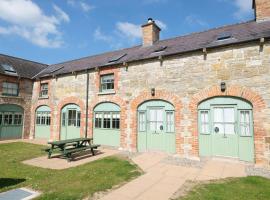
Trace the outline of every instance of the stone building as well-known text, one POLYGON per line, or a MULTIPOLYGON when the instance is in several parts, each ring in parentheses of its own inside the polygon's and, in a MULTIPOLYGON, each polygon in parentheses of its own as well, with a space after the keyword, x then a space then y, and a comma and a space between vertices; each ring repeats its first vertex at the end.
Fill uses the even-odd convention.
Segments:
POLYGON ((159 40, 159 34, 161 30, 151 18, 142 27, 142 45, 134 47, 83 58, 49 66, 32 76, 33 85, 31 107, 31 127, 25 124, 24 137, 36 138, 55 140, 82 137, 93 137, 95 143, 111 146, 130 151, 150 151, 155 150, 162 151, 188 158, 197 159, 203 156, 217 156, 226 157, 270 166, 270 15, 270 0, 254 0, 253 5, 256 18, 252 21, 222 27, 165 40, 159 40))

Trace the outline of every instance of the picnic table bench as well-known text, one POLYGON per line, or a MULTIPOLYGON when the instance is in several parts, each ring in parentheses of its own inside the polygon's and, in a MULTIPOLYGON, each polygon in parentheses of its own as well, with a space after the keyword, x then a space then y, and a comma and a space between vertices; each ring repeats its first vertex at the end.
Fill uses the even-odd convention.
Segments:
POLYGON ((61 155, 65 157, 68 161, 71 161, 72 159, 72 154, 73 154, 87 150, 90 149, 92 154, 94 157, 95 153, 94 149, 97 149, 100 145, 92 143, 93 139, 94 138, 74 138, 76 139, 71 139, 56 141, 48 142, 51 146, 45 149, 45 150, 48 154, 48 159, 50 159, 53 152, 56 150, 60 151, 61 155))

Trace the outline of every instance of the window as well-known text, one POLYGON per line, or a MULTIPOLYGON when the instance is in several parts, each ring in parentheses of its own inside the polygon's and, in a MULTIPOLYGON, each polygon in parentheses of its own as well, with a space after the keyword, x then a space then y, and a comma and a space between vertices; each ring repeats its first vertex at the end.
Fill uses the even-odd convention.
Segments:
POLYGON ((107 129, 111 128, 111 113, 109 112, 105 112, 104 115, 103 128, 109 128, 107 129))
POLYGON ((22 123, 22 114, 16 113, 14 115, 14 125, 21 125, 22 123))
POLYGON ((139 127, 138 127, 140 132, 145 132, 146 130, 146 116, 145 112, 139 112, 138 116, 139 120, 139 127))
POLYGON ((37 112, 36 117, 36 124, 39 125, 46 125, 44 126, 48 125, 46 126, 50 125, 51 121, 51 116, 50 112, 37 112))
POLYGON ((77 114, 77 127, 80 127, 80 122, 81 116, 81 112, 78 111, 77 114))
POLYGON ((3 95, 12 96, 18 96, 19 92, 18 90, 19 86, 18 88, 18 83, 15 83, 3 82, 3 95))
POLYGON ((94 116, 95 116, 94 121, 95 124, 95 128, 114 129, 120 129, 120 113, 118 112, 96 112, 94 116))
POLYGON ((100 83, 101 81, 101 89, 100 87, 101 92, 110 91, 110 90, 114 90, 114 74, 111 74, 107 75, 102 75, 101 78, 100 83))
POLYGON ((205 111, 207 110, 203 111, 200 111, 200 120, 201 128, 200 132, 203 134, 210 134, 209 127, 209 111, 205 111))
POLYGON ((40 89, 40 97, 48 97, 48 83, 42 83, 40 89))
POLYGON ((76 126, 76 110, 68 110, 68 126, 76 126))
POLYGON ((225 108, 220 107, 218 108, 214 108, 214 129, 217 129, 217 134, 236 134, 235 131, 235 112, 234 108, 230 107, 223 107, 225 108))
POLYGON ((250 115, 250 111, 246 110, 242 110, 244 111, 240 111, 240 132, 242 136, 251 136, 250 123, 250 119, 251 119, 250 115))
POLYGON ((66 126, 66 113, 64 111, 62 114, 62 126, 66 126))
POLYGON ((2 112, 1 114, 0 112, 0 126, 2 124, 3 116, 2 112))
POLYGON ((174 132, 174 112, 172 111, 167 111, 166 114, 166 132, 174 132))
POLYGON ((13 117, 14 116, 10 113, 6 113, 8 114, 4 114, 4 125, 12 125, 13 117))
POLYGON ((95 113, 95 128, 102 128, 102 113, 95 113))
POLYGON ((118 113, 112 113, 112 129, 119 129, 120 127, 120 114, 118 113))

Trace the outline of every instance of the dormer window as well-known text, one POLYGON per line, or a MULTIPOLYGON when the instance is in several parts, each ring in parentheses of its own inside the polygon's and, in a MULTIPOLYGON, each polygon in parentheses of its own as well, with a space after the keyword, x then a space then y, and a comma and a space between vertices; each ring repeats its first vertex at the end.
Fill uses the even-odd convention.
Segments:
POLYGON ((40 97, 43 98, 47 98, 48 96, 48 83, 42 83, 40 89, 40 97))
POLYGON ((114 74, 105 74, 107 75, 102 75, 100 78, 100 92, 114 91, 114 74))

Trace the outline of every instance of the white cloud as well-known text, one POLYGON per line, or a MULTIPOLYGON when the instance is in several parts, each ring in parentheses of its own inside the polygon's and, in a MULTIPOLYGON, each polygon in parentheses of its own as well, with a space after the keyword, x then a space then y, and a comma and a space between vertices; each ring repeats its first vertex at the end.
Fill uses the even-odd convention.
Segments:
POLYGON ((250 0, 235 0, 234 3, 238 9, 238 11, 234 13, 234 16, 239 19, 243 19, 248 16, 252 14, 252 1, 250 0))
POLYGON ((54 4, 53 7, 57 14, 59 19, 65 21, 65 22, 69 22, 70 20, 69 16, 61 9, 57 6, 54 4))
POLYGON ((188 25, 192 25, 193 27, 193 25, 197 26, 198 25, 203 27, 207 27, 208 25, 208 23, 201 19, 197 16, 192 14, 193 15, 190 15, 186 16, 185 21, 188 25))
POLYGON ((167 29, 167 25, 163 22, 159 20, 155 20, 156 23, 162 30, 166 30, 167 29))
POLYGON ((99 27, 95 30, 94 35, 95 40, 99 40, 107 42, 110 42, 108 43, 112 42, 112 37, 107 35, 101 31, 100 27, 99 27))
POLYGON ((94 9, 95 7, 95 6, 88 4, 84 1, 78 0, 74 1, 76 0, 68 0, 67 3, 69 5, 73 7, 75 7, 79 8, 83 11, 85 12, 89 12, 89 11, 94 9))
POLYGON ((65 12, 55 5, 52 5, 56 15, 49 16, 45 15, 39 6, 33 2, 29 0, 0 0, 0 20, 5 21, 8 25, 0 27, 0 34, 11 35, 9 34, 17 35, 31 42, 36 45, 43 47, 57 48, 63 45, 62 33, 58 29, 62 22, 70 22, 69 16, 65 12))
POLYGON ((141 27, 142 26, 134 24, 127 22, 117 22, 116 26, 116 30, 122 35, 132 41, 137 40, 135 39, 141 38, 142 34, 141 27))

